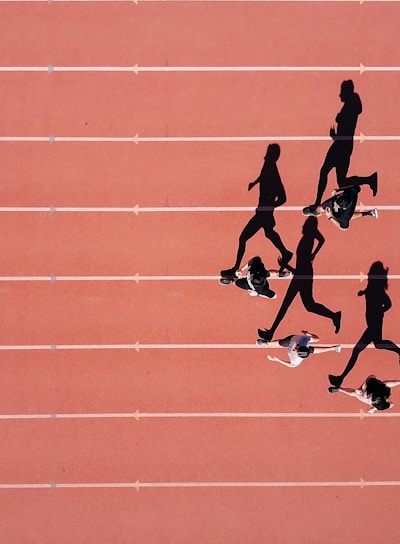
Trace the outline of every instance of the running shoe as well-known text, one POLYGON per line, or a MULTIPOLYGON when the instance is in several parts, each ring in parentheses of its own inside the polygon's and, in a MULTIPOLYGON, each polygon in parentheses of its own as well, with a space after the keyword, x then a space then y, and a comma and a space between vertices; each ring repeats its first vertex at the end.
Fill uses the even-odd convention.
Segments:
POLYGON ((378 211, 376 207, 375 209, 371 210, 371 214, 376 220, 378 217, 378 211))
POLYGON ((316 207, 314 206, 308 206, 304 208, 303 207, 302 214, 305 216, 313 216, 317 217, 321 215, 321 213, 317 212, 316 207))

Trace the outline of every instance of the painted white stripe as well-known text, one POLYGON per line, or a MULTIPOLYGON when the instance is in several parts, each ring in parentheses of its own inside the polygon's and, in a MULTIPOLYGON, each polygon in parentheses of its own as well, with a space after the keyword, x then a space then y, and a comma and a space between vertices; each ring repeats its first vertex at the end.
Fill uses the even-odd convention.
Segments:
POLYGON ((370 72, 400 72, 400 66, 367 66, 361 63, 357 66, 140 66, 136 64, 135 66, 55 66, 51 65, 47 66, 0 66, 0 72, 8 73, 29 72, 43 72, 51 74, 55 72, 87 73, 92 72, 97 73, 102 72, 133 73, 137 74, 142 73, 191 73, 214 72, 218 73, 229 72, 323 72, 355 72, 359 73, 370 72))
MULTIPOLYGON (((187 212, 193 213, 194 212, 243 212, 255 212, 255 210, 262 211, 266 211, 271 210, 271 208, 265 207, 260 207, 256 208, 252 207, 238 207, 216 206, 206 206, 202 207, 196 206, 154 207, 142 207, 138 206, 137 210, 137 214, 142 213, 153 213, 176 212, 180 213, 187 212)), ((275 211, 301 211, 304 206, 282 206, 273 210, 275 211)))
MULTIPOLYGON (((53 283, 58 282, 93 281, 126 282, 124 281, 139 283, 143 281, 190 281, 218 281, 221 276, 146 276, 137 274, 132 276, 0 276, 0 282, 49 282, 53 283)), ((316 274, 311 278, 318 280, 330 280, 347 281, 352 280, 363 281, 368 278, 367 274, 361 273, 352 275, 328 274, 316 274)), ((400 280, 400 275, 392 275, 384 276, 391 280, 400 280)), ((270 278, 271 282, 277 279, 279 281, 289 281, 293 278, 270 278)), ((312 276, 298 276, 297 279, 310 279, 312 276)), ((379 280, 379 277, 374 278, 379 280)))
MULTIPOLYGON (((138 215, 144 213, 225 213, 246 212, 253 213, 256 211, 265 211, 266 208, 262 207, 257 208, 253 207, 223 206, 186 206, 146 207, 142 207, 136 205, 133 207, 74 207, 42 206, 38 207, 32 206, 0 206, 0 213, 48 213, 52 214, 57 213, 122 213, 138 215)), ((302 210, 304 206, 282 206, 274 209, 274 213, 278 212, 297 212, 302 210)), ((376 206, 379 211, 400 211, 400 205, 380 205, 376 206)))
MULTIPOLYGON (((136 345, 137 351, 144 349, 254 349, 252 348, 259 349, 261 348, 255 344, 141 344, 139 343, 136 345)), ((353 349, 354 344, 341 344, 342 349, 353 349)), ((260 349, 273 349, 266 346, 260 349)), ((370 344, 367 348, 374 348, 370 344)))
POLYGON ((5 207, 0 207, 0 212, 9 213, 15 213, 19 212, 30 213, 41 213, 45 212, 53 214, 57 212, 60 213, 126 213, 138 215, 138 206, 130 207, 61 207, 49 206, 45 207, 23 206, 22 207, 16 206, 7 206, 5 207))
POLYGON ((361 5, 364 3, 377 2, 384 3, 382 2, 397 3, 399 0, 0 0, 0 3, 17 2, 32 2, 47 3, 51 4, 53 1, 60 2, 125 2, 137 4, 140 1, 140 3, 145 2, 186 2, 202 3, 207 2, 247 2, 251 3, 256 2, 266 3, 273 2, 280 2, 295 3, 299 2, 304 3, 335 3, 339 2, 350 3, 356 3, 361 5))
POLYGON ((142 488, 196 488, 201 487, 215 488, 227 487, 229 488, 244 487, 248 488, 263 487, 269 488, 284 487, 358 487, 362 488, 368 486, 400 486, 400 481, 379 481, 371 482, 360 479, 360 481, 322 481, 318 482, 308 481, 297 481, 253 482, 176 482, 154 483, 147 483, 137 482, 137 487, 142 488))
POLYGON ((168 412, 164 413, 148 412, 140 412, 138 409, 136 412, 120 413, 63 413, 59 414, 55 413, 51 414, 0 414, 0 420, 39 420, 44 419, 48 420, 63 419, 134 419, 138 421, 141 419, 332 419, 348 419, 364 419, 369 417, 400 418, 400 413, 395 412, 370 414, 362 410, 357 413, 305 413, 299 412, 267 413, 227 412, 212 412, 197 413, 189 412, 168 412))
POLYGON ((3 136, 1 137, 0 138, 0 142, 49 142, 49 137, 39 137, 31 136, 27 137, 17 136, 3 136))
POLYGON ((9 489, 83 489, 132 488, 138 491, 143 488, 251 488, 277 488, 281 487, 290 488, 303 488, 307 487, 311 488, 332 487, 357 487, 361 489, 365 487, 400 487, 400 481, 366 481, 361 479, 357 481, 267 481, 259 482, 255 481, 245 482, 238 481, 234 482, 140 482, 88 483, 0 483, 0 489, 4 490, 9 489))
MULTIPOLYGON (((140 137, 136 135, 132 137, 113 137, 107 136, 103 137, 75 136, 55 136, 51 135, 47 137, 25 136, 0 136, 0 142, 27 142, 68 143, 76 142, 77 143, 98 143, 102 142, 111 143, 120 143, 129 142, 137 144, 140 143, 189 143, 208 142, 212 143, 225 142, 258 142, 277 141, 286 142, 290 141, 295 142, 301 142, 332 141, 331 136, 307 136, 303 135, 293 136, 274 135, 266 136, 180 136, 140 137)), ((360 134, 360 136, 354 136, 353 140, 362 142, 367 141, 400 141, 400 136, 396 135, 368 135, 360 134)))
POLYGON ((46 344, 48 345, 0 345, 0 351, 20 351, 43 350, 49 350, 53 351, 58 350, 105 350, 124 349, 129 350, 133 349, 137 351, 138 349, 138 344, 98 344, 86 345, 82 344, 78 345, 59 345, 51 344, 53 345, 46 344))
MULTIPOLYGON (((183 213, 188 212, 192 213, 197 212, 210 213, 217 212, 215 213, 228 212, 246 212, 265 211, 271 209, 266 207, 261 207, 253 208, 255 207, 213 206, 181 206, 175 207, 171 206, 167 207, 141 207, 137 205, 134 210, 137 215, 140 213, 183 213)), ((305 206, 281 206, 274 209, 274 213, 282 211, 283 212, 302 211, 305 206)), ((377 208, 381 211, 396 211, 400 210, 400 205, 378 205, 377 208)))
MULTIPOLYGON (((145 277, 140 277, 137 275, 132 276, 0 276, 0 282, 35 282, 76 281, 133 281, 137 283, 141 280, 148 279, 145 277)), ((207 276, 205 279, 209 279, 207 276)), ((188 281, 192 281, 191 279, 188 281)))
MULTIPOLYGON (((155 350, 196 349, 214 350, 227 349, 261 349, 260 347, 255 344, 141 344, 138 342, 134 344, 86 344, 56 345, 57 344, 47 345, 0 345, 0 351, 17 351, 48 350, 54 351, 63 350, 124 350, 134 350, 138 352, 144 349, 155 350)), ((353 349, 354 344, 341 344, 342 349, 353 349)), ((373 349, 374 345, 369 345, 366 349, 373 349)), ((262 349, 272 349, 265 345, 262 349)))

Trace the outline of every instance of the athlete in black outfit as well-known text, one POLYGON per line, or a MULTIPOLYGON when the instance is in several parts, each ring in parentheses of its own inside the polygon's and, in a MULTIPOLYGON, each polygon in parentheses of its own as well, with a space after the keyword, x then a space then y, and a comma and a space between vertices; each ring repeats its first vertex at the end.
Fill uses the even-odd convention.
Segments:
POLYGON ((333 190, 333 197, 325 201, 314 210, 308 209, 309 210, 303 209, 303 215, 311 215, 318 216, 324 212, 329 220, 336 226, 343 230, 349 229, 350 220, 367 216, 378 218, 378 212, 376 208, 367 211, 357 212, 355 211, 357 203, 358 195, 360 191, 360 187, 356 185, 342 190, 333 190))

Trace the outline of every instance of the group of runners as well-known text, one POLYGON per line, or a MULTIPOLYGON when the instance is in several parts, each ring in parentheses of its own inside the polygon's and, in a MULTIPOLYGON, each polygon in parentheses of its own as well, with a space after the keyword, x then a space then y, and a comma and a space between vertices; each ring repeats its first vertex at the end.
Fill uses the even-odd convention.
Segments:
MULTIPOLYGON (((275 227, 274 209, 286 203, 286 193, 279 174, 277 164, 280 154, 279 144, 269 144, 262 169, 258 178, 247 186, 249 191, 259 185, 259 202, 254 215, 241 232, 235 263, 231 268, 221 270, 220 284, 234 284, 254 297, 275 298, 277 294, 270 288, 269 280, 273 278, 291 278, 290 284, 274 321, 269 329, 258 329, 257 345, 273 347, 285 347, 290 361, 271 356, 266 358, 292 368, 299 366, 309 355, 333 351, 340 353, 340 344, 318 347, 309 345, 318 341, 318 336, 305 330, 277 340, 272 340, 275 332, 295 297, 299 294, 306 310, 331 319, 336 335, 341 329, 341 311, 334 311, 313 299, 313 261, 326 240, 318 229, 318 217, 323 214, 338 228, 344 230, 349 228, 351 220, 368 216, 378 219, 377 208, 357 211, 357 201, 362 186, 368 185, 374 197, 378 192, 378 177, 376 172, 368 176, 347 176, 354 142, 354 137, 358 116, 362 111, 362 104, 351 80, 342 81, 339 97, 344 104, 336 119, 336 129, 331 127, 330 136, 333 140, 320 171, 316 197, 313 203, 303 209, 303 215, 307 217, 302 229, 302 235, 296 250, 296 261, 294 267, 290 263, 294 255, 284 244, 275 227), (241 267, 247 241, 261 229, 282 255, 278 258, 279 269, 268 270, 259 256, 252 258, 245 266, 241 267), (322 201, 328 180, 328 174, 334 168, 336 172, 337 186, 330 198, 322 201)), ((383 317, 392 304, 386 292, 388 269, 378 260, 372 265, 368 275, 368 286, 357 294, 366 298, 366 314, 367 328, 353 349, 349 362, 340 376, 328 375, 331 386, 327 389, 331 393, 342 392, 370 405, 369 411, 385 410, 393 406, 388 400, 393 387, 400 385, 400 381, 381 381, 372 374, 358 389, 342 388, 342 382, 355 364, 359 355, 372 341, 377 349, 385 349, 397 353, 400 362, 400 349, 393 341, 382 339, 383 317)))

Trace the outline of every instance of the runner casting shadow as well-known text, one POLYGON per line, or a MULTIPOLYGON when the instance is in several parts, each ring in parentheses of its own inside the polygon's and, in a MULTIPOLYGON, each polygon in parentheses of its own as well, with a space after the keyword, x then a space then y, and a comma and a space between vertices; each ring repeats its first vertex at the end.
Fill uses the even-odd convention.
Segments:
POLYGON ((259 202, 255 214, 245 227, 240 235, 236 261, 234 265, 231 269, 221 270, 221 277, 232 277, 239 268, 245 252, 246 242, 256 234, 262 228, 265 235, 281 253, 281 258, 283 265, 287 264, 294 254, 285 247, 279 235, 274 229, 276 223, 274 216, 274 209, 279 206, 283 205, 286 201, 286 193, 280 177, 276 163, 280 155, 280 148, 278 144, 272 144, 268 146, 263 167, 259 176, 256 180, 248 185, 249 192, 255 185, 259 184, 259 202))
POLYGON ((391 308, 392 304, 390 299, 386 292, 388 285, 387 277, 388 269, 383 266, 382 262, 378 261, 373 263, 368 274, 368 284, 365 290, 357 292, 359 297, 365 295, 366 303, 366 315, 367 328, 353 349, 351 356, 342 374, 338 376, 329 375, 329 381, 335 387, 340 387, 344 379, 354 367, 357 361, 359 355, 372 341, 377 349, 384 349, 398 353, 400 363, 400 349, 395 343, 390 340, 383 340, 382 336, 383 322, 384 314, 391 308))
POLYGON ((318 221, 316 217, 309 217, 304 223, 302 231, 303 236, 300 240, 296 250, 296 269, 286 266, 294 275, 292 279, 277 315, 270 329, 263 330, 258 328, 259 337, 270 342, 278 326, 285 316, 287 311, 297 294, 299 294, 306 310, 324 317, 331 319, 335 327, 335 333, 340 332, 341 312, 333 312, 323 305, 316 302, 313 297, 313 260, 320 250, 325 241, 318 229, 318 221), (317 244, 314 250, 314 244, 317 240, 317 244))
POLYGON ((328 151, 324 162, 320 171, 317 193, 314 204, 308 207, 314 208, 321 204, 323 194, 326 188, 330 171, 335 167, 338 187, 343 188, 352 185, 360 185, 369 184, 374 196, 377 194, 377 173, 364 177, 355 176, 347 177, 348 170, 350 165, 350 160, 353 149, 355 131, 358 118, 362 111, 362 105, 361 100, 358 94, 354 92, 354 84, 350 79, 342 82, 339 96, 344 105, 336 117, 337 128, 331 127, 330 132, 330 136, 333 142, 328 151))

